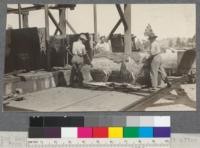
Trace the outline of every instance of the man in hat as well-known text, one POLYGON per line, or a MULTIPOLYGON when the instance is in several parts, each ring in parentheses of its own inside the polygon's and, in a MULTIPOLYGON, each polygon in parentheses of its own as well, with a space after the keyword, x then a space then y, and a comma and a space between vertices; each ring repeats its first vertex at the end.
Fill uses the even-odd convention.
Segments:
POLYGON ((98 52, 111 52, 111 46, 109 42, 108 41, 105 36, 101 36, 100 38, 100 42, 98 43, 97 43, 96 47, 95 47, 98 52))
POLYGON ((152 91, 156 91, 159 88, 158 83, 158 75, 160 74, 162 79, 166 84, 167 82, 167 86, 170 87, 171 85, 168 80, 167 75, 163 66, 161 54, 161 50, 159 45, 157 41, 156 40, 157 36, 153 33, 150 35, 149 36, 150 48, 150 75, 152 87, 152 91))
POLYGON ((72 62, 72 68, 70 80, 70 84, 73 85, 75 81, 76 82, 80 84, 78 85, 82 85, 83 81, 83 76, 81 70, 84 64, 84 56, 87 54, 85 44, 87 42, 87 38, 85 34, 80 34, 80 35, 77 41, 74 42, 72 48, 72 55, 73 53, 72 62))

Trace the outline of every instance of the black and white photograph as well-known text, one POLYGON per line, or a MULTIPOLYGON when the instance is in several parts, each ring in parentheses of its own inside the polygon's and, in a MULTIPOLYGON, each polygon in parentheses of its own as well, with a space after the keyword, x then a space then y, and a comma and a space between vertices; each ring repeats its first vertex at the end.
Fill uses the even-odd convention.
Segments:
POLYGON ((132 112, 137 111, 196 111, 196 4, 22 4, 18 4, 7 4, 6 35, 5 45, 3 89, 3 111, 26 112, 69 112, 128 111, 132 112))

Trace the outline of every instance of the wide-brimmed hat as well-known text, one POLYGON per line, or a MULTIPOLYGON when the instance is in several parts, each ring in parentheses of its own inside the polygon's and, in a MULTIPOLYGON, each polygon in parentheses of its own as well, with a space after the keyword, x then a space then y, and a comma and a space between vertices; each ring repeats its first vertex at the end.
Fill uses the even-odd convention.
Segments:
POLYGON ((133 34, 131 34, 131 38, 135 38, 137 37, 133 34))
POLYGON ((105 38, 107 37, 105 36, 101 36, 100 39, 105 38))
POLYGON ((87 41, 87 39, 86 35, 82 34, 80 34, 80 39, 82 39, 86 41, 87 41))
POLYGON ((149 34, 149 39, 154 39, 158 37, 158 36, 153 33, 150 35, 149 34))

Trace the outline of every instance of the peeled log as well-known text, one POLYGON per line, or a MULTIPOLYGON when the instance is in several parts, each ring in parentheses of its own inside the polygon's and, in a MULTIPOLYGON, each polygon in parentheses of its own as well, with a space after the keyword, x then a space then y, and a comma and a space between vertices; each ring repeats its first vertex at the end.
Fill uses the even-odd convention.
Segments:
POLYGON ((89 82, 93 80, 90 73, 91 67, 90 65, 84 65, 81 70, 83 77, 84 81, 83 79, 84 82, 89 82))
POLYGON ((102 58, 94 58, 92 62, 93 66, 92 71, 91 69, 91 74, 94 81, 99 82, 107 82, 113 70, 118 70, 118 72, 120 68, 120 64, 118 64, 111 60, 105 57, 100 57, 102 58))
POLYGON ((91 75, 94 81, 99 82, 107 82, 109 78, 110 74, 110 72, 102 69, 92 69, 91 71, 91 75))
MULTIPOLYGON (((102 58, 94 58, 92 62, 93 66, 93 67, 91 70, 91 74, 94 81, 99 82, 108 82, 106 81, 113 82, 117 82, 121 83, 126 82, 126 83, 135 84, 141 70, 143 66, 143 63, 139 63, 139 62, 136 63, 134 59, 130 57, 124 62, 119 62, 124 60, 121 60, 123 59, 118 57, 114 59, 116 59, 119 61, 115 62, 116 61, 105 57, 100 57, 102 58)), ((120 57, 122 57, 121 55, 120 57)))
POLYGON ((132 70, 128 70, 128 65, 127 67, 128 63, 124 62, 123 61, 121 66, 120 73, 120 78, 121 82, 124 82, 133 84, 135 79, 135 77, 134 77, 132 72, 130 71, 132 70))
POLYGON ((136 80, 137 75, 140 70, 140 67, 142 66, 137 65, 135 61, 131 58, 129 57, 127 60, 122 62, 120 70, 120 78, 121 82, 125 82, 127 83, 134 84, 136 80))

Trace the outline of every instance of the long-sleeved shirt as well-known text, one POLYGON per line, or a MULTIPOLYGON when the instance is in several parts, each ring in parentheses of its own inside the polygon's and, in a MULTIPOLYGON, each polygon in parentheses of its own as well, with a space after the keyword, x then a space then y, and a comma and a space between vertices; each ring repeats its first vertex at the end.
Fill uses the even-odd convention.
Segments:
POLYGON ((86 50, 85 45, 80 41, 82 40, 77 40, 79 41, 74 42, 72 47, 72 51, 73 55, 77 55, 82 56, 86 54, 86 50))
POLYGON ((107 42, 103 42, 105 43, 99 43, 96 45, 96 49, 101 50, 99 51, 103 51, 110 52, 111 50, 110 44, 107 42))
POLYGON ((157 41, 153 41, 155 42, 151 43, 150 48, 150 54, 152 55, 156 55, 160 53, 161 51, 159 43, 157 41))

